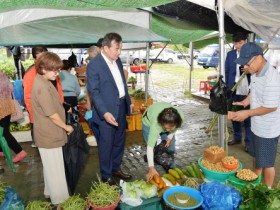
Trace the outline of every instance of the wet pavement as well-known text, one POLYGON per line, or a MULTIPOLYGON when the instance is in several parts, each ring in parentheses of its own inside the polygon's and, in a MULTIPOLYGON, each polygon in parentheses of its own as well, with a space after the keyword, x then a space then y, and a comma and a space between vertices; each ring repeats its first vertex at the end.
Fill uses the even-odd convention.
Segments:
MULTIPOLYGON (((202 101, 192 98, 190 99, 183 96, 182 88, 174 88, 171 95, 170 87, 161 87, 153 85, 149 94, 158 101, 167 101, 179 107, 185 113, 185 120, 181 128, 176 132, 176 164, 179 168, 183 168, 191 162, 195 162, 202 154, 203 149, 207 147, 211 144, 218 144, 217 129, 217 124, 213 130, 212 135, 205 134, 205 130, 212 119, 213 115, 208 108, 208 104, 202 101)), ((0 180, 12 186, 20 195, 25 203, 32 200, 44 200, 43 191, 43 181, 42 166, 38 150, 39 149, 31 147, 31 142, 22 142, 21 145, 28 153, 27 157, 23 159, 20 163, 16 164, 17 173, 13 173, 3 159, 0 159, 1 162, 4 163, 5 173, 0 176, 0 180)), ((146 153, 146 146, 142 135, 142 131, 131 131, 127 133, 127 138, 125 152, 122 164, 122 169, 127 172, 133 174, 133 180, 140 179, 145 179, 145 175, 147 170, 147 163, 145 163, 143 157, 146 153)), ((76 192, 86 197, 90 189, 92 182, 97 180, 99 173, 98 152, 97 147, 91 147, 88 157, 76 188, 76 192)), ((229 147, 229 154, 238 157, 242 163, 243 167, 252 169, 252 158, 244 150, 244 145, 240 144, 229 147)), ((278 149, 277 161, 275 165, 278 172, 276 178, 275 185, 280 179, 280 150, 278 149)), ((229 133, 232 133, 231 124, 228 120, 228 127, 229 133)), ((157 168, 161 174, 165 173, 162 167, 157 168)), ((177 85, 181 87, 182 84, 177 85)))

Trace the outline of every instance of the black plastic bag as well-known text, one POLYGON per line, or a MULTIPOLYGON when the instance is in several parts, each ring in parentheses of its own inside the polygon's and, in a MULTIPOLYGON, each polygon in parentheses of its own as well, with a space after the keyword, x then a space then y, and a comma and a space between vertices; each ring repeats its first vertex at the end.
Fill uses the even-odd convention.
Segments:
POLYGON ((228 110, 231 110, 232 99, 232 92, 223 80, 222 81, 223 76, 220 76, 218 82, 213 87, 210 91, 210 100, 209 107, 212 112, 215 112, 219 114, 226 115, 228 110))
POLYGON ((75 123, 71 125, 74 129, 74 131, 69 135, 68 136, 68 142, 62 147, 63 151, 65 170, 66 178, 69 189, 70 190, 70 194, 74 194, 75 188, 77 184, 79 177, 84 165, 88 155, 90 147, 89 146, 86 139, 86 135, 85 135, 82 127, 79 123, 75 123))
POLYGON ((170 169, 174 162, 174 152, 169 151, 168 148, 165 147, 166 143, 166 140, 162 140, 161 143, 156 146, 155 145, 154 152, 154 162, 159 165, 160 165, 167 171, 169 169, 170 169))

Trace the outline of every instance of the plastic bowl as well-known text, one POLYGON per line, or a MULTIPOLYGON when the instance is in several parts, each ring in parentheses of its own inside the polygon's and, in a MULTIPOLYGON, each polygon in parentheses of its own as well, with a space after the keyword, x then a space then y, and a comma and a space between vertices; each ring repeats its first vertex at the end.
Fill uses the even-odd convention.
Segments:
POLYGON ((119 203, 121 198, 119 193, 117 200, 114 204, 107 206, 102 207, 98 207, 93 204, 92 204, 90 200, 88 200, 88 203, 92 209, 97 210, 113 210, 117 208, 118 204, 119 203))
POLYGON ((208 169, 201 164, 203 157, 200 157, 198 160, 198 164, 202 171, 204 175, 207 180, 212 181, 225 182, 229 176, 235 174, 238 169, 242 169, 242 165, 240 161, 239 162, 239 168, 235 168, 237 169, 229 172, 219 172, 208 169))
POLYGON ((229 170, 233 170, 238 168, 238 163, 234 164, 230 164, 224 163, 222 160, 222 163, 223 167, 229 170))
POLYGON ((184 209, 186 210, 191 209, 195 209, 201 206, 203 202, 203 198, 199 191, 195 189, 189 187, 181 186, 174 186, 176 187, 172 187, 166 190, 163 195, 164 202, 169 206, 176 209, 184 209), (170 203, 167 199, 169 196, 175 193, 179 193, 181 192, 185 193, 197 200, 198 204, 196 206, 188 207, 182 207, 176 206, 170 203))

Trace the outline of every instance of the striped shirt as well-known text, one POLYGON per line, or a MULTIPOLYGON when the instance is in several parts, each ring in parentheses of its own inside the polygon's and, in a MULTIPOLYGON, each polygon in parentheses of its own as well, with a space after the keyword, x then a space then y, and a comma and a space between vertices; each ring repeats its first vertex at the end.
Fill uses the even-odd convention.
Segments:
POLYGON ((274 138, 280 136, 280 76, 277 70, 268 63, 267 63, 257 77, 254 73, 251 78, 251 104, 250 102, 251 109, 255 109, 259 107, 273 108, 277 107, 277 110, 273 112, 264 115, 256 116, 251 117, 251 129, 254 134, 260 137, 267 138, 274 138))

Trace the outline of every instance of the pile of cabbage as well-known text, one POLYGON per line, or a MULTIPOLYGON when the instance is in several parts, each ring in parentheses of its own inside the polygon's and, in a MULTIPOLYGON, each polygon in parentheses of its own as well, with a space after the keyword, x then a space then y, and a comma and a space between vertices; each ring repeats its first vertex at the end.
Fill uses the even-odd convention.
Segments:
POLYGON ((129 204, 127 205, 135 206, 142 205, 140 204, 144 201, 141 199, 147 199, 152 197, 157 196, 157 187, 143 180, 135 180, 137 181, 129 182, 122 182, 121 184, 122 190, 122 194, 121 198, 122 202, 129 204))

